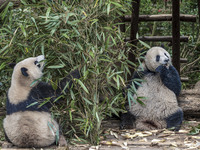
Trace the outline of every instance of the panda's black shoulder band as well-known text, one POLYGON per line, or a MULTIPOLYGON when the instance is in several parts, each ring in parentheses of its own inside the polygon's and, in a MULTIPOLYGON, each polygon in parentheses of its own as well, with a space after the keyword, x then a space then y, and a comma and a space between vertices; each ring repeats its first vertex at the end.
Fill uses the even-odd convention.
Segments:
POLYGON ((7 97, 6 106, 7 115, 10 115, 14 113, 28 111, 39 111, 39 112, 43 111, 45 112, 49 112, 48 108, 45 106, 43 106, 39 107, 40 104, 38 103, 34 103, 37 102, 33 99, 30 99, 26 100, 23 102, 21 102, 15 105, 15 104, 10 103, 9 97, 8 99, 7 97))

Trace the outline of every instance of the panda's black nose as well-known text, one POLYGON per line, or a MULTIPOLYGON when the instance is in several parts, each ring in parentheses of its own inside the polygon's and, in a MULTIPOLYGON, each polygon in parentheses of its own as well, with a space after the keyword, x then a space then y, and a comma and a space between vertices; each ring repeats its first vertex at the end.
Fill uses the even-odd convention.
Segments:
POLYGON ((169 60, 170 59, 165 59, 164 62, 168 62, 169 60))

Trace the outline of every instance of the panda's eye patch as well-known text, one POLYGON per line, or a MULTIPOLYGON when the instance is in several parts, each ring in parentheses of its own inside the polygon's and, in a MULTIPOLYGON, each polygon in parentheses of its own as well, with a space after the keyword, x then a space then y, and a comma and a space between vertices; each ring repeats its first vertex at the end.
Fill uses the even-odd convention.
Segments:
POLYGON ((42 66, 39 64, 36 66, 40 68, 42 66))
POLYGON ((165 52, 164 54, 168 59, 169 57, 165 52))
POLYGON ((36 65, 38 62, 39 61, 35 61, 34 64, 36 65))
POLYGON ((160 55, 157 55, 156 58, 156 62, 159 62, 160 58, 160 55))

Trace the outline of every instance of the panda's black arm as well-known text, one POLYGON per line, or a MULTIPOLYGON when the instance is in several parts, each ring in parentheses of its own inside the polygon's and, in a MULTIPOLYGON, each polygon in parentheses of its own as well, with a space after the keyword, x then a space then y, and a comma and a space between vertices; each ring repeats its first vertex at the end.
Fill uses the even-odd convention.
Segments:
POLYGON ((56 91, 56 94, 59 95, 63 92, 67 93, 69 89, 70 88, 71 88, 73 81, 73 79, 79 79, 81 77, 80 74, 79 70, 77 69, 69 73, 69 75, 68 75, 63 79, 59 82, 58 87, 56 91), (67 87, 65 86, 68 85, 67 87))
POLYGON ((31 96, 30 99, 32 99, 37 100, 39 103, 40 104, 44 103, 45 104, 40 107, 44 108, 45 107, 50 108, 52 107, 52 103, 56 98, 57 96, 55 91, 51 85, 45 82, 40 82, 31 90, 30 95, 31 96))
POLYGON ((34 99, 41 100, 42 100, 41 103, 48 99, 49 99, 45 105, 46 106, 49 108, 51 107, 53 102, 62 95, 62 92, 66 85, 68 84, 68 86, 65 90, 66 93, 71 87, 73 82, 72 80, 75 78, 80 78, 80 74, 78 70, 76 70, 71 72, 58 84, 58 87, 55 91, 52 86, 52 85, 49 84, 44 82, 39 82, 38 85, 31 90, 31 95, 34 99))
POLYGON ((179 96, 181 89, 181 83, 179 75, 176 69, 171 65, 170 64, 169 69, 165 66, 162 65, 156 68, 156 72, 159 72, 160 73, 160 77, 164 85, 176 94, 176 96, 179 96))

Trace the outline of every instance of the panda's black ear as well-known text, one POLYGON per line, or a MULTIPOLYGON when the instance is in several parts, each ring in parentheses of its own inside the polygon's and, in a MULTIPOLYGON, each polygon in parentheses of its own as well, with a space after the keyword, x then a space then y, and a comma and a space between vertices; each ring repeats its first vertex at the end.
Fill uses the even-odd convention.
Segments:
POLYGON ((27 77, 28 76, 29 76, 27 72, 29 70, 27 68, 23 67, 21 69, 22 74, 27 77))
POLYGON ((17 63, 13 62, 8 64, 10 68, 14 68, 16 64, 17 63))

